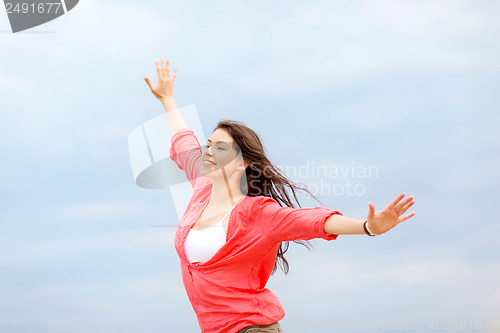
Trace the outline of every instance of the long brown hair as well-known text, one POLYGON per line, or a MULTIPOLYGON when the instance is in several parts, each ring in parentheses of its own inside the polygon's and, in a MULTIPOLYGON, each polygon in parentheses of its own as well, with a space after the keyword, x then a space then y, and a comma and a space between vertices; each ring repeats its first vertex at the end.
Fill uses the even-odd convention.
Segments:
MULTIPOLYGON (((246 169, 246 182, 242 176, 240 185, 242 192, 249 196, 257 196, 261 195, 270 197, 277 201, 282 207, 284 205, 290 207, 297 208, 292 202, 289 192, 293 195, 295 201, 301 209, 301 206, 296 195, 296 191, 304 191, 319 201, 305 186, 291 181, 266 157, 263 146, 259 137, 254 131, 241 122, 230 120, 220 120, 214 130, 223 129, 227 131, 236 143, 236 148, 241 151, 244 162, 249 163, 246 169)), ((278 264, 287 275, 289 271, 289 265, 284 256, 289 247, 289 241, 285 241, 280 243, 275 264, 271 275, 275 274, 278 264)), ((310 249, 308 245, 312 246, 308 241, 300 240, 294 240, 293 242, 300 244, 310 249)))

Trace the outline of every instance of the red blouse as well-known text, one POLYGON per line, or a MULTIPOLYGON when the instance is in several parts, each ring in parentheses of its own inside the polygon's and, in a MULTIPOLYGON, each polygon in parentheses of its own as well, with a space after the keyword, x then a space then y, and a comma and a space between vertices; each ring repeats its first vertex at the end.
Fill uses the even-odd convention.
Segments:
POLYGON ((321 206, 297 209, 289 207, 281 207, 277 201, 267 196, 248 196, 239 201, 230 214, 226 239, 226 243, 205 263, 195 262, 189 263, 184 251, 184 242, 190 229, 200 217, 210 198, 212 186, 212 179, 200 175, 202 154, 200 145, 193 131, 189 129, 182 129, 171 138, 170 157, 186 175, 193 188, 192 196, 176 231, 174 244, 180 260, 182 279, 189 299, 198 319, 201 331, 205 333, 233 333, 251 325, 267 325, 282 319, 285 315, 282 305, 274 294, 265 287, 275 264, 278 249, 281 241, 320 239, 335 240, 339 235, 325 233, 323 226, 326 218, 334 214, 343 215, 339 212, 321 206))

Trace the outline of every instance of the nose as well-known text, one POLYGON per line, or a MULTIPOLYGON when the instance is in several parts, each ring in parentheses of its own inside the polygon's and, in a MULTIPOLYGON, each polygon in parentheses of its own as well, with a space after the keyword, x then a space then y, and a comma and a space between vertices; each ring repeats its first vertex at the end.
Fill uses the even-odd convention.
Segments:
POLYGON ((204 145, 204 149, 205 155, 213 156, 212 155, 212 154, 210 150, 208 150, 212 148, 208 147, 210 146, 204 145))

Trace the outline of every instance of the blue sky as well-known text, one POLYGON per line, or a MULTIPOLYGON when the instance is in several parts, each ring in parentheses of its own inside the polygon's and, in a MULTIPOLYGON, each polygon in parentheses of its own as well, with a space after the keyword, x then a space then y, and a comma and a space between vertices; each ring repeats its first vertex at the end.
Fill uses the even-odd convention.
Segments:
MULTIPOLYGON (((198 332, 199 328, 181 282, 179 262, 173 246, 175 228, 154 228, 177 218, 169 190, 145 190, 134 185, 126 141, 131 130, 164 111, 143 80, 145 76, 156 82, 155 59, 167 57, 178 70, 175 91, 178 106, 195 104, 207 139, 218 121, 227 118, 244 122, 261 136, 271 161, 289 171, 305 165, 376 167, 379 173, 370 177, 291 178, 311 187, 357 184, 362 195, 317 192, 323 205, 360 220, 366 217, 370 200, 379 211, 402 191, 415 196, 415 217, 381 237, 341 236, 335 241, 314 240, 312 252, 293 242, 287 256, 291 269, 290 274, 275 273, 267 285, 280 298, 287 316, 280 322, 285 332, 373 332, 381 324, 384 329, 416 330, 420 327, 451 331, 453 322, 466 325, 454 331, 472 332, 478 323, 489 333, 500 310, 500 260, 498 204, 500 134, 499 97, 499 5, 493 1, 274 1, 233 2, 171 1, 81 1, 71 12, 55 20, 21 33, 11 34, 6 13, 0 15, 0 121, 2 161, 0 215, 0 332, 198 332)), ((303 207, 318 204, 303 197, 303 207)))

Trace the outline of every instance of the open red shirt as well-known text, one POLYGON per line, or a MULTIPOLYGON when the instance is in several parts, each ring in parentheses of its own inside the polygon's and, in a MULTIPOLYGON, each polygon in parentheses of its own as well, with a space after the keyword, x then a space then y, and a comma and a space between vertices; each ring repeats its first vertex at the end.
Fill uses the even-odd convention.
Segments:
POLYGON ((267 196, 248 196, 239 201, 230 214, 227 233, 226 242, 211 259, 203 263, 197 262, 189 263, 184 251, 184 242, 190 229, 198 219, 209 201, 213 184, 211 178, 200 176, 202 154, 200 145, 193 131, 189 129, 181 129, 171 139, 170 158, 184 171, 193 188, 192 196, 176 231, 174 245, 180 259, 181 271, 184 286, 203 333, 235 333, 249 325, 267 325, 282 319, 285 315, 282 305, 274 294, 265 287, 275 264, 278 249, 282 241, 319 239, 334 240, 339 236, 326 233, 323 228, 326 218, 334 214, 343 215, 337 211, 320 206, 298 209, 290 207, 281 207, 277 201, 267 196))

